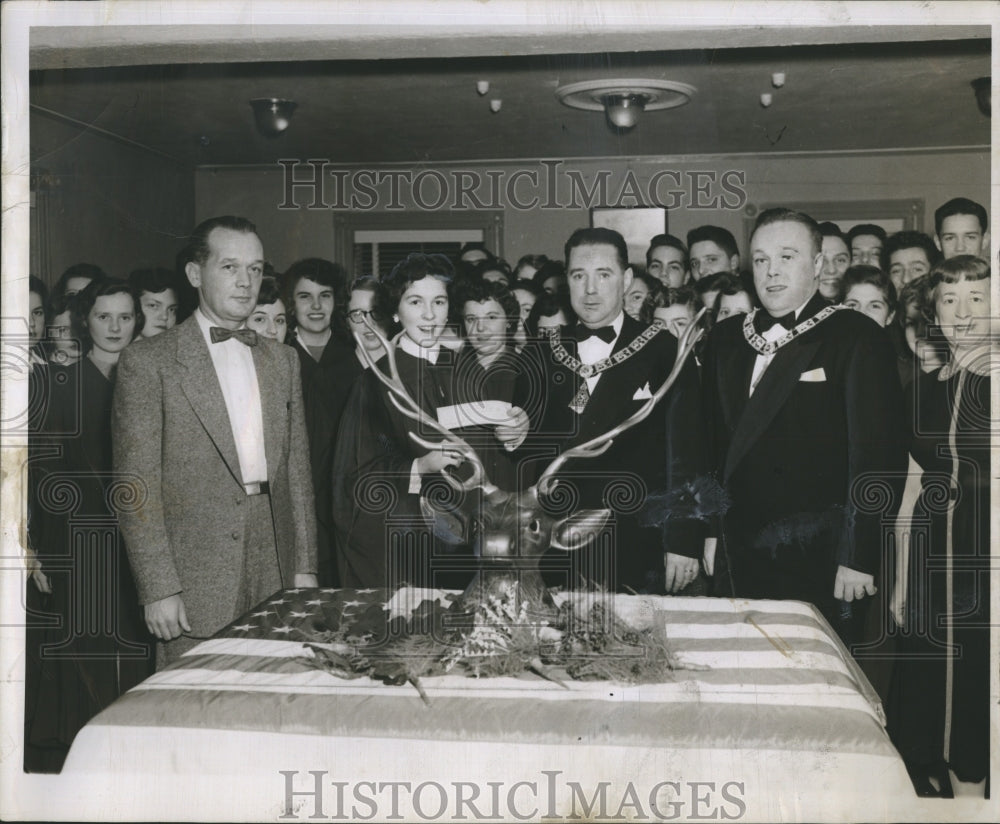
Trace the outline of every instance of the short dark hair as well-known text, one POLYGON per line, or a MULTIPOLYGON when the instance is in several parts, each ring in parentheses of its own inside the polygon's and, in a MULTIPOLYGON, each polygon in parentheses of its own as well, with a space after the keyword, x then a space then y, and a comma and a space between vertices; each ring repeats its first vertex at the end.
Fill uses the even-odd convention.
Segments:
POLYGON ((545 292, 543 285, 545 281, 553 277, 562 278, 565 283, 565 266, 563 261, 550 259, 543 264, 536 272, 531 281, 535 284, 538 294, 545 292))
POLYGON ((340 264, 321 258, 307 258, 295 262, 286 271, 282 278, 285 304, 290 313, 294 316, 294 294, 299 281, 306 278, 331 289, 334 295, 334 311, 346 304, 348 296, 346 271, 340 264))
POLYGON ((538 285, 532 280, 520 278, 522 279, 516 279, 509 287, 512 292, 519 289, 529 292, 537 298, 542 291, 538 285))
POLYGON ((390 315, 397 311, 402 296, 413 283, 428 277, 434 277, 449 285, 455 277, 455 270, 450 260, 444 254, 434 253, 410 252, 406 258, 396 264, 383 282, 387 291, 387 308, 390 315))
POLYGON ((89 314, 94 307, 98 298, 119 294, 126 294, 131 298, 135 320, 133 339, 138 336, 143 326, 144 316, 139 305, 138 297, 128 281, 118 278, 105 278, 101 280, 94 280, 80 292, 73 296, 69 302, 71 313, 71 321, 75 337, 79 340, 81 353, 87 353, 93 346, 87 323, 89 314))
POLYGON ((540 269, 550 259, 544 254, 526 254, 519 259, 513 269, 513 274, 515 279, 521 279, 521 271, 525 266, 530 266, 536 270, 540 269))
POLYGON ((871 285, 878 289, 885 299, 891 311, 895 311, 898 303, 897 291, 887 272, 873 266, 858 264, 850 267, 846 270, 841 284, 842 292, 845 298, 851 287, 861 285, 871 285))
POLYGON ((797 223, 807 228, 814 246, 814 254, 820 253, 822 249, 822 235, 819 225, 811 216, 799 211, 782 207, 777 207, 766 210, 758 215, 751 238, 761 227, 782 222, 790 222, 797 223))
POLYGON ((584 227, 574 231, 564 246, 564 259, 568 265, 572 249, 582 246, 609 245, 615 249, 617 258, 622 271, 629 267, 628 250, 624 237, 618 232, 612 229, 604 227, 584 227))
MULTIPOLYGON (((752 274, 741 272, 740 274, 726 273, 720 273, 715 276, 710 288, 717 291, 718 295, 714 305, 706 316, 704 322, 707 328, 711 329, 717 321, 722 296, 733 296, 741 293, 746 294, 752 307, 760 306, 756 290, 753 281, 752 274)), ((696 283, 696 288, 701 282, 696 283)))
POLYGON ((819 229, 822 237, 836 237, 842 240, 849 251, 850 245, 845 234, 836 223, 829 221, 825 221, 818 224, 819 229))
POLYGON ((986 209, 980 204, 967 198, 959 197, 948 201, 935 210, 935 233, 940 236, 943 221, 948 217, 961 214, 974 215, 979 221, 981 232, 985 233, 988 228, 988 217, 986 209))
POLYGON ((469 301, 481 303, 494 299, 501 307, 507 319, 507 329, 508 337, 516 330, 520 312, 520 306, 511 289, 501 282, 484 280, 477 278, 454 282, 452 291, 451 304, 454 308, 455 315, 461 320, 464 304, 469 301))
POLYGON ((258 305, 270 305, 275 303, 279 300, 283 299, 282 285, 276 277, 270 276, 262 277, 256 303, 258 305))
POLYGON ((662 282, 653 276, 644 271, 638 271, 633 268, 633 285, 636 281, 640 281, 646 285, 648 293, 659 291, 665 288, 662 282))
POLYGON ((47 287, 41 279, 33 275, 29 275, 29 293, 34 293, 39 295, 42 301, 43 308, 46 314, 46 319, 48 319, 48 313, 50 308, 49 303, 49 293, 47 287))
POLYGON ((690 230, 687 234, 687 241, 688 253, 694 244, 700 242, 711 242, 718 246, 729 257, 735 256, 739 257, 739 250, 735 239, 731 232, 722 227, 711 225, 703 225, 690 230))
POLYGON ((875 236, 884 244, 887 237, 887 233, 881 226, 874 224, 857 224, 850 229, 847 234, 848 248, 850 249, 854 239, 862 235, 875 236))
POLYGON ((715 277, 709 289, 718 291, 720 296, 724 295, 731 296, 742 292, 747 294, 756 306, 757 300, 756 292, 751 276, 747 277, 742 274, 724 273, 718 273, 715 277))
POLYGON ((699 297, 692 286, 686 284, 679 287, 673 287, 662 289, 655 293, 648 295, 643 304, 640 315, 642 322, 649 324, 653 323, 655 309, 678 305, 690 306, 695 314, 701 304, 699 297))
POLYGON ((720 286, 723 277, 732 273, 721 272, 705 276, 691 285, 693 289, 701 300, 704 296, 707 291, 720 291, 720 286))
POLYGON ((680 239, 673 235, 669 234, 658 234, 651 239, 646 252, 646 266, 650 266, 652 253, 656 248, 663 247, 669 247, 677 249, 682 253, 685 268, 687 267, 689 255, 688 248, 680 239))
POLYGON ((108 276, 98 265, 87 263, 78 263, 68 267, 60 276, 52 290, 51 294, 53 298, 65 296, 67 285, 70 279, 77 277, 81 277, 88 278, 92 281, 106 280, 108 276))
POLYGON ((495 257, 496 258, 482 260, 475 263, 470 272, 471 278, 482 278, 487 272, 496 271, 502 273, 509 283, 513 278, 512 271, 508 263, 501 258, 495 257))
POLYGON ((541 292, 533 306, 525 322, 526 329, 531 336, 537 336, 539 332, 538 327, 539 318, 554 316, 561 311, 566 319, 568 325, 573 325, 576 321, 577 316, 571 305, 567 289, 560 289, 555 293, 541 292))
POLYGON ((925 233, 911 230, 902 230, 887 237, 883 246, 881 260, 883 269, 888 273, 890 266, 890 259, 892 254, 901 250, 911 248, 920 248, 924 250, 930 266, 936 264, 941 257, 941 253, 931 237, 925 233))
POLYGON ((194 262, 200 265, 204 265, 210 253, 208 238, 211 232, 217 228, 221 228, 243 233, 256 235, 260 240, 256 225, 246 218, 229 215, 210 218, 202 222, 194 229, 189 237, 187 245, 182 253, 186 258, 185 263, 194 262))
POLYGON ((137 296, 141 297, 143 293, 158 294, 168 289, 173 289, 177 294, 176 279, 173 272, 165 268, 157 267, 133 270, 128 277, 128 281, 137 296))

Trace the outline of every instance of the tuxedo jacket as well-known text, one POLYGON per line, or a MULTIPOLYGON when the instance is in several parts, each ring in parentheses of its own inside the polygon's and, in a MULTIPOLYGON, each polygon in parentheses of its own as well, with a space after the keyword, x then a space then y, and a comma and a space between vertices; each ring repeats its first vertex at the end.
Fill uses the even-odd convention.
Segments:
MULTIPOLYGON (((778 546, 793 546, 816 555, 817 562, 844 566, 871 574, 878 573, 886 526, 891 527, 907 465, 902 395, 893 347, 884 330, 863 314, 843 308, 778 350, 750 396, 750 386, 757 353, 743 336, 744 315, 724 320, 712 331, 705 349, 702 374, 711 456, 715 471, 732 499, 724 529, 729 552, 773 551, 778 546)), ((799 321, 815 315, 826 304, 817 292, 804 308, 799 321)))
MULTIPOLYGON (((141 602, 145 604, 181 593, 194 635, 211 634, 233 619, 245 556, 243 542, 247 508, 235 443, 223 396, 206 343, 195 315, 170 331, 131 344, 120 356, 113 408, 113 447, 115 472, 136 483, 134 501, 119 501, 119 519, 141 602)), ((291 587, 295 573, 316 573, 315 516, 299 369, 293 349, 264 338, 251 350, 260 392, 268 478, 282 585, 291 587)))
MULTIPOLYGON (((687 506, 676 506, 685 489, 703 469, 703 435, 697 367, 691 356, 671 389, 646 420, 617 437, 604 455, 568 461, 558 476, 577 488, 580 508, 611 508, 618 518, 657 530, 659 549, 696 558, 702 554, 703 530, 687 506)), ((556 359, 550 340, 544 337, 524 351, 527 361, 517 396, 518 404, 527 411, 532 422, 531 433, 519 453, 533 456, 533 481, 557 454, 608 431, 631 417, 661 385, 674 365, 678 341, 667 331, 660 328, 644 347, 624 361, 604 371, 581 414, 569 407, 584 380, 556 359)), ((625 314, 622 329, 613 346, 612 355, 625 351, 648 327, 625 314)), ((558 338, 570 355, 578 357, 573 327, 561 327, 558 338)))

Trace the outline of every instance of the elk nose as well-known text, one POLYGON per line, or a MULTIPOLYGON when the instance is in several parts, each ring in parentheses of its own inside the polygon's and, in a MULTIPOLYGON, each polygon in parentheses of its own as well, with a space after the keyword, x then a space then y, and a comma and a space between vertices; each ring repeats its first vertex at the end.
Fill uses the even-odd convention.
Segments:
POLYGON ((513 555, 513 548, 510 534, 495 532, 487 532, 483 535, 482 552, 483 557, 509 557, 513 555))

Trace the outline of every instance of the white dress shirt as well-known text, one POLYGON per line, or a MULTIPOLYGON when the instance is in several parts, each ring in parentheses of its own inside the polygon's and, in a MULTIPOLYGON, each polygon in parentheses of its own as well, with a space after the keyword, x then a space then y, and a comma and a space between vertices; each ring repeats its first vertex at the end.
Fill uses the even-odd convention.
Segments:
POLYGON ((253 360, 251 347, 233 338, 215 343, 211 342, 210 329, 214 324, 199 309, 194 312, 209 350, 225 403, 235 444, 244 485, 264 481, 268 478, 261 403, 259 386, 253 360))
MULTIPOLYGON (((752 396, 765 371, 775 357, 776 352, 770 355, 758 354, 755 360, 748 396, 752 396)), ((762 337, 769 342, 773 342, 784 336, 789 330, 780 324, 776 323, 769 329, 762 333, 762 337)), ((799 322, 802 311, 812 296, 808 299, 795 310, 795 323, 799 322)), ((764 312, 768 311, 762 308, 757 311, 764 312)))
MULTIPOLYGON (((620 312, 611 325, 614 331, 614 337, 611 342, 606 342, 595 335, 582 342, 578 343, 578 357, 582 364, 592 365, 610 356, 624 323, 624 312, 620 312)), ((601 375, 597 374, 586 379, 588 392, 592 395, 601 375)))

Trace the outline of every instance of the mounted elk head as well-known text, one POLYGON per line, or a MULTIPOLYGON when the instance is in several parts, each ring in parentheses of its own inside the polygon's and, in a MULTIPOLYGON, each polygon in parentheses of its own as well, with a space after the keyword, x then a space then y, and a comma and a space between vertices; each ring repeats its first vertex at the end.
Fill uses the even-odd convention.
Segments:
POLYGON ((381 330, 366 317, 363 323, 379 338, 387 355, 389 375, 377 367, 355 332, 358 346, 375 376, 388 388, 390 402, 404 415, 440 434, 442 441, 430 441, 411 431, 409 435, 414 442, 430 451, 444 446, 461 454, 473 472, 464 482, 446 470, 441 472, 450 487, 464 494, 479 489, 479 505, 465 528, 460 517, 443 511, 422 498, 422 510, 439 537, 472 544, 479 570, 461 599, 470 606, 513 586, 533 611, 548 613, 553 603, 539 573, 539 560, 548 547, 569 551, 581 549, 593 541, 604 528, 612 513, 609 509, 578 510, 558 520, 542 507, 541 497, 552 495, 558 483, 555 476, 570 459, 595 457, 607 451, 618 436, 645 420, 674 384, 700 336, 697 322, 700 314, 681 337, 673 367, 663 383, 638 411, 609 431, 564 451, 543 471, 536 484, 520 494, 499 489, 486 478, 483 463, 474 449, 424 410, 411 396, 401 380, 395 357, 395 341, 386 340, 381 330))

